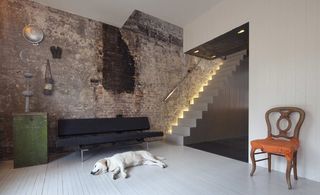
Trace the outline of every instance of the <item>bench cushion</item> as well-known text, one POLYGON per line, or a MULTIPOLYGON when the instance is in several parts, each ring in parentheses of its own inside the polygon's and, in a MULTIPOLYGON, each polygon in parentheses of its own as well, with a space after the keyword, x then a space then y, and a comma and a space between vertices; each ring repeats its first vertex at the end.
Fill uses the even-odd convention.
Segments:
POLYGON ((56 146, 59 147, 74 146, 85 145, 98 144, 116 142, 127 141, 145 139, 143 138, 158 137, 163 136, 163 132, 159 131, 154 131, 148 130, 150 131, 135 131, 120 133, 111 133, 101 134, 87 135, 69 136, 59 137, 56 142, 56 146))
POLYGON ((103 118, 81 119, 60 119, 58 122, 58 136, 64 136, 94 134, 108 133, 128 131, 146 130, 150 129, 150 125, 147 117, 132 117, 128 118, 103 118))

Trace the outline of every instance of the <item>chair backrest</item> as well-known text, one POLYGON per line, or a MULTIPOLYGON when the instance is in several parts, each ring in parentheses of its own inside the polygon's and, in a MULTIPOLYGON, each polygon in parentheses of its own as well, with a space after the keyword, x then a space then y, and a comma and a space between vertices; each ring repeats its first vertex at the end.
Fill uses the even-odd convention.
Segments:
POLYGON ((278 107, 270 109, 266 112, 265 117, 268 129, 268 136, 279 138, 283 138, 290 139, 294 138, 298 139, 301 126, 304 121, 305 117, 305 113, 302 109, 295 107, 278 107), (273 126, 270 119, 271 114, 273 114, 276 113, 280 114, 279 118, 276 121, 275 125, 273 126), (284 120, 288 123, 286 128, 282 128, 280 122, 281 124, 282 120, 284 120), (293 114, 296 114, 294 113, 298 113, 298 117, 293 126, 293 114), (276 132, 278 132, 278 134, 273 134, 273 129, 276 129, 276 132), (289 130, 293 130, 293 135, 291 131, 289 130), (289 134, 291 133, 292 135, 289 134))

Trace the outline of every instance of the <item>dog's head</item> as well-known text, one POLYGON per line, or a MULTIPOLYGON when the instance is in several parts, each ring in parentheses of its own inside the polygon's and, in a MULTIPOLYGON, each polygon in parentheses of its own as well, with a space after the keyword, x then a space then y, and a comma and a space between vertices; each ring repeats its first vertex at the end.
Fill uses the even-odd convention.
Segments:
POLYGON ((93 170, 91 172, 92 175, 98 175, 104 172, 108 172, 108 160, 106 159, 101 159, 97 161, 94 166, 93 170))

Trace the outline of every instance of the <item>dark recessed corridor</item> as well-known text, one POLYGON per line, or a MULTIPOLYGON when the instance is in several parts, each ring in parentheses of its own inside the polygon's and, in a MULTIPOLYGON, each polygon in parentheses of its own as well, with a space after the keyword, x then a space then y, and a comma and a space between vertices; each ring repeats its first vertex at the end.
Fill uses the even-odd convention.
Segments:
POLYGON ((245 162, 248 162, 248 137, 244 137, 240 138, 235 138, 219 140, 208 142, 204 142, 187 145, 190 147, 208 152, 213 153, 227 157, 245 162))

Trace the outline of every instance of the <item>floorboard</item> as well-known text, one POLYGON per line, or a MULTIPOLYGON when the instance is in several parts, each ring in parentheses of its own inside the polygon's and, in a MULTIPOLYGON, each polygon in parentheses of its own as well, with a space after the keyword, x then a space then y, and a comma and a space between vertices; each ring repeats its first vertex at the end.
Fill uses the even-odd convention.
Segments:
POLYGON ((47 195, 60 194, 76 195, 85 194, 94 195, 98 194, 127 195, 151 195, 155 194, 164 195, 172 195, 215 194, 224 195, 277 194, 288 194, 292 195, 299 194, 318 194, 320 190, 320 183, 301 178, 297 181, 292 180, 294 189, 290 191, 287 188, 284 174, 279 172, 274 171, 269 174, 265 168, 258 167, 254 177, 249 176, 250 168, 249 164, 214 154, 187 147, 177 146, 167 144, 160 142, 149 144, 151 153, 166 158, 165 162, 168 164, 168 168, 164 169, 154 166, 141 166, 128 169, 129 179, 124 179, 112 180, 109 174, 94 176, 90 175, 90 171, 97 160, 117 153, 132 150, 140 150, 145 148, 140 145, 135 146, 109 147, 101 147, 85 153, 85 162, 81 163, 79 153, 75 152, 47 163, 49 164, 16 169, 13 169, 13 165, 12 161, 0 162, 0 194, 9 195, 32 194, 43 194, 47 195))

